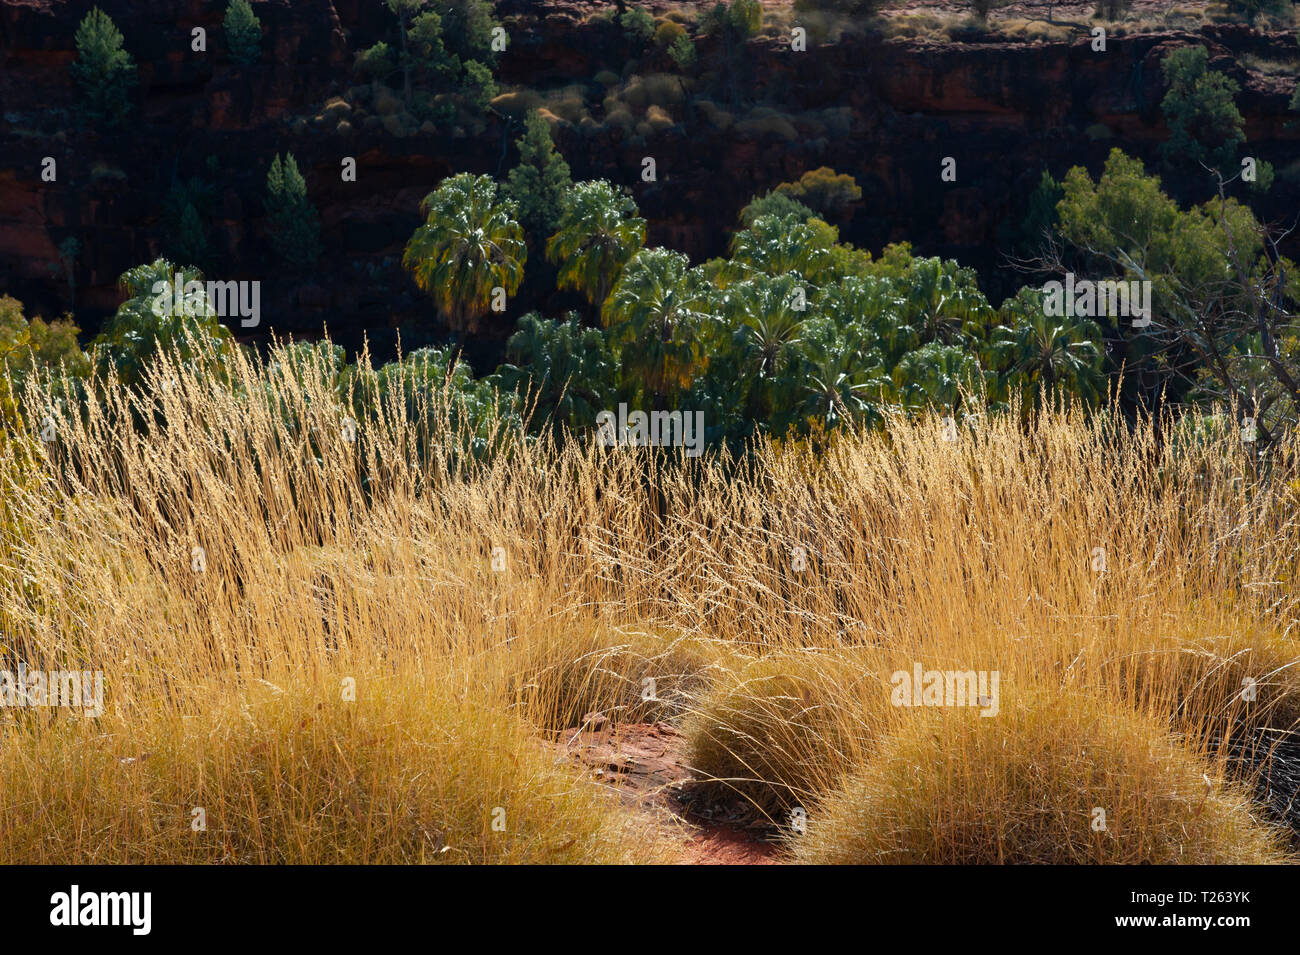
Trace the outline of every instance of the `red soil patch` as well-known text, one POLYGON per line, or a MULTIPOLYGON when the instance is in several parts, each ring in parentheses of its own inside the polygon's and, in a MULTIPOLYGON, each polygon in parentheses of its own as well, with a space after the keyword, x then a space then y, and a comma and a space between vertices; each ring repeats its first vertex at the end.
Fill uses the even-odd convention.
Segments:
POLYGON ((695 777, 685 760, 685 739, 677 730, 664 723, 612 725, 596 713, 584 720, 585 729, 572 728, 553 741, 558 757, 586 769, 593 777, 613 788, 629 808, 654 816, 683 839, 683 864, 768 864, 777 860, 777 830, 741 799, 719 803, 704 800, 693 785, 695 777))

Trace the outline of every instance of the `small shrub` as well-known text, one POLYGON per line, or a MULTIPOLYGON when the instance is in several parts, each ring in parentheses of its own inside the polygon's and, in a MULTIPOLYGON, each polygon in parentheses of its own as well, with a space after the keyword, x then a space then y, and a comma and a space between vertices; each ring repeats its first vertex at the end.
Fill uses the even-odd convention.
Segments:
POLYGON ((862 191, 851 175, 837 173, 832 169, 824 166, 804 173, 797 182, 780 184, 775 191, 789 196, 825 216, 832 216, 842 212, 849 206, 862 198, 862 191))
POLYGON ((767 135, 776 135, 788 142, 794 141, 799 136, 789 116, 777 113, 760 116, 753 116, 736 123, 734 128, 738 133, 756 137, 767 135))
POLYGON ((1109 21, 1119 20, 1127 11, 1131 5, 1132 0, 1098 0, 1095 10, 1095 16, 1109 21))
POLYGON ((697 55, 695 46, 688 36, 682 35, 673 40, 668 50, 668 55, 678 69, 684 71, 689 69, 696 61, 697 55))
POLYGON ((655 31, 654 37, 656 45, 662 48, 670 47, 676 40, 686 37, 686 29, 679 24, 671 20, 665 20, 659 24, 655 31))
POLYGON ((632 7, 617 18, 617 22, 623 30, 629 41, 638 46, 644 46, 654 36, 655 30, 654 20, 649 13, 640 7, 632 7))
POLYGON ((340 97, 333 97, 327 101, 322 109, 322 114, 329 119, 335 121, 345 118, 351 114, 351 106, 346 100, 340 97))
POLYGON ((734 114, 723 110, 711 101, 707 100, 697 100, 694 104, 695 108, 702 114, 706 122, 712 127, 721 131, 729 130, 735 122, 734 114))
POLYGON ((656 133, 666 130, 674 126, 675 122, 669 114, 662 108, 656 105, 653 105, 648 108, 645 121, 651 128, 656 133))
POLYGON ((391 113, 382 117, 382 127, 386 133, 396 138, 405 138, 407 134, 407 128, 402 118, 403 114, 399 113, 391 113))
POLYGON ((401 100, 390 90, 382 86, 375 92, 374 103, 374 111, 381 116, 386 116, 397 113, 401 108, 401 100))

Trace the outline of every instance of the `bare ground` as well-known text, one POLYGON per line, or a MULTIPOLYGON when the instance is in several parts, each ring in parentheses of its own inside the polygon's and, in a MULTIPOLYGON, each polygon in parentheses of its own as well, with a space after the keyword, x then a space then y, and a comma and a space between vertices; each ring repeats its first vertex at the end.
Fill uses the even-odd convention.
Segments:
POLYGON ((612 724, 596 713, 585 718, 584 727, 565 730, 553 744, 559 760, 568 760, 616 791, 628 808, 652 817, 665 831, 682 840, 682 864, 769 864, 776 861, 779 837, 776 828, 741 798, 720 802, 705 799, 695 783, 695 775, 686 762, 685 737, 668 723, 612 724))

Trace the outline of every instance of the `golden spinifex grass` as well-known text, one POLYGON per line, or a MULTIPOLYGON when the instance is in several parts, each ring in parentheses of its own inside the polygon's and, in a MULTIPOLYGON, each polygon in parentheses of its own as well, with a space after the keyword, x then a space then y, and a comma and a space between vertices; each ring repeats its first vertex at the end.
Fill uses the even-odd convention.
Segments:
POLYGON ((1281 862, 1285 857, 1276 840, 1254 822, 1244 795, 1208 776, 1196 759, 1130 708, 1102 706, 1085 694, 1023 693, 1010 701, 1000 720, 986 721, 971 711, 931 709, 882 740, 880 754, 851 775, 845 785, 826 800, 804 834, 790 840, 796 859, 806 863, 1049 864, 1229 864, 1281 862))
POLYGON ((1282 857, 1276 820, 1244 795, 1297 717, 1294 577, 1300 545, 1288 453, 1264 477, 1236 428, 1190 421, 1135 424, 1066 408, 989 418, 947 442, 937 418, 890 417, 882 431, 839 436, 823 453, 763 442, 742 458, 718 452, 694 460, 651 449, 521 437, 506 420, 481 420, 447 388, 387 388, 365 358, 344 387, 324 363, 278 346, 264 359, 202 355, 159 362, 138 390, 97 381, 81 403, 57 380, 29 387, 23 405, 33 433, 4 441, 5 500, 0 607, 6 668, 104 671, 106 712, 97 721, 54 708, 7 706, 0 713, 0 861, 649 861, 675 857, 673 832, 627 811, 555 758, 543 738, 597 710, 613 721, 679 720, 698 771, 720 793, 739 792, 779 820, 794 805, 807 812, 810 840, 858 839, 864 793, 887 806, 891 784, 911 789, 907 820, 927 820, 939 840, 957 799, 1015 816, 992 855, 961 840, 914 858, 1048 860, 1073 856, 1044 848, 1045 813, 1069 828, 1068 844, 1109 846, 1101 861, 1282 857), (999 713, 893 706, 894 674, 921 670, 998 673, 999 713), (1010 767, 1053 768, 1047 788, 1007 786, 1001 770, 971 772, 962 789, 890 770, 937 733, 937 748, 915 771, 942 775, 983 760, 994 732, 1010 767), (1194 775, 1218 809, 1188 827, 1170 796, 1194 775), (1086 766, 1101 744, 1126 771, 1125 799, 1086 766), (1110 801, 1110 836, 1099 842, 1079 806, 1110 801), (8 465, 47 434, 38 480, 8 465))

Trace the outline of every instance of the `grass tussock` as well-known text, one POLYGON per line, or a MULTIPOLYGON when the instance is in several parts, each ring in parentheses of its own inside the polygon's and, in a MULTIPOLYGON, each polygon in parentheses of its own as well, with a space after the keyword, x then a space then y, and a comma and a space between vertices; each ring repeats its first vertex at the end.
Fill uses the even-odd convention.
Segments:
POLYGON ((657 722, 680 716, 709 682, 709 673, 728 650, 693 638, 629 631, 614 631, 589 625, 584 628, 542 626, 533 629, 507 661, 491 661, 507 668, 506 682, 523 713, 538 727, 555 730, 579 726, 593 713, 613 723, 657 722))
MULTIPOLYGON (((79 403, 72 382, 38 381, 22 395, 25 420, 53 424, 53 441, 13 431, 0 446, 0 669, 102 670, 106 711, 96 720, 44 708, 0 708, 0 861, 609 861, 663 858, 666 843, 552 757, 542 738, 598 712, 611 721, 680 720, 700 774, 775 814, 798 804, 811 825, 798 857, 1129 861, 1274 860, 1281 851, 1226 779, 1273 771, 1257 755, 1260 733, 1283 742, 1300 716, 1295 585, 1300 547, 1293 449, 1280 448, 1266 469, 1233 428, 1172 420, 1136 423, 1059 407, 974 421, 949 443, 936 417, 888 415, 882 430, 838 435, 823 447, 761 441, 742 459, 720 451, 698 458, 523 434, 489 409, 469 409, 437 380, 382 380, 363 358, 355 375, 336 381, 330 366, 278 346, 265 359, 188 353, 159 364, 135 390, 99 381, 79 403), (914 668, 1000 673, 1001 712, 891 706, 891 677, 914 668), (1109 835, 1096 836, 1081 815, 1108 806, 1109 835), (192 808, 205 808, 207 831, 191 830, 192 808), (493 808, 505 808, 506 830, 491 829, 493 808), (347 678, 356 679, 356 700, 339 695, 347 678)), ((1291 812, 1272 781, 1270 816, 1291 812)))
POLYGON ((823 864, 1229 864, 1279 862, 1286 858, 1276 833, 1258 819, 1244 794, 1223 783, 1191 753, 1166 736, 1162 726, 1121 708, 1104 706, 1085 696, 1055 692, 1023 694, 991 720, 967 711, 920 710, 882 744, 880 755, 823 803, 804 834, 791 837, 794 857, 800 862, 823 864))
POLYGON ((719 676, 685 721, 690 764, 703 781, 701 789, 718 799, 739 794, 777 822, 784 821, 782 813, 813 804, 819 794, 832 788, 846 772, 868 760, 890 715, 877 664, 867 653, 840 650, 829 652, 774 653, 750 661, 719 676))
POLYGON ((364 672, 338 680, 296 672, 238 687, 186 687, 181 700, 159 700, 124 711, 116 706, 98 720, 62 718, 6 726, 0 769, 6 784, 0 798, 0 853, 10 863, 193 863, 326 864, 660 862, 673 859, 673 844, 622 812, 610 794, 574 777, 540 748, 528 727, 463 686, 456 690, 441 679, 364 672))

